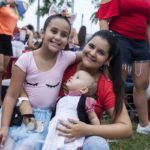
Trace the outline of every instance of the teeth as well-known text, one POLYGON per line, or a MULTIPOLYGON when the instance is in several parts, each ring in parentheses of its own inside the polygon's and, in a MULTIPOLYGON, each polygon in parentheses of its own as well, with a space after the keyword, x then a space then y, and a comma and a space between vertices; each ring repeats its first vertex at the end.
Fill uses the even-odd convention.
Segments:
POLYGON ((95 61, 96 60, 92 57, 88 55, 87 54, 87 58, 91 61, 95 61))

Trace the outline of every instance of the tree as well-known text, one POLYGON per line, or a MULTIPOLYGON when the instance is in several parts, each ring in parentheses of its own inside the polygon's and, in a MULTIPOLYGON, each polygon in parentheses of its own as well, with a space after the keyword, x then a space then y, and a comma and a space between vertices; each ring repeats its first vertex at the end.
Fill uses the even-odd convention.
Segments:
MULTIPOLYGON (((56 3, 56 0, 43 0, 44 5, 40 7, 39 12, 40 16, 45 16, 43 15, 48 14, 50 6, 54 3, 56 3)), ((58 0, 57 2, 57 6, 60 7, 63 5, 64 1, 65 0, 58 0)), ((71 0, 67 0, 67 5, 70 9, 72 7, 72 3, 71 0)))
MULTIPOLYGON (((57 2, 58 4, 58 8, 60 6, 61 7, 64 1, 65 0, 43 0, 43 7, 42 5, 39 9, 39 15, 41 16, 45 16, 43 15, 48 14, 49 9, 52 4, 57 2)), ((96 11, 94 12, 93 13, 90 18, 91 22, 96 24, 98 21, 98 19, 96 17, 96 11)), ((92 5, 94 5, 94 8, 97 10, 99 6, 99 4, 101 0, 91 0, 92 5)), ((69 8, 73 7, 72 4, 72 0, 67 0, 67 5, 69 8)), ((30 0, 31 3, 35 2, 33 1, 35 0, 30 0)))
MULTIPOLYGON (((90 18, 91 22, 97 24, 98 23, 98 19, 96 17, 96 12, 97 11, 93 12, 90 18)), ((95 10, 98 10, 99 6, 101 0, 92 0, 91 2, 94 6, 95 10)))

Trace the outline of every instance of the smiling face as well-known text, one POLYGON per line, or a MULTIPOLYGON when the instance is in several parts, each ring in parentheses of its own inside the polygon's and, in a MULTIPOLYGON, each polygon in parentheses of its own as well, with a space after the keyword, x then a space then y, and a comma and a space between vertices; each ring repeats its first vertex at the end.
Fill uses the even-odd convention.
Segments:
POLYGON ((82 63, 86 68, 91 69, 98 69, 103 65, 108 63, 109 61, 109 48, 110 50, 109 44, 106 40, 99 36, 96 36, 92 38, 85 46, 83 52, 82 59, 82 63))
POLYGON ((94 82, 94 80, 92 76, 88 73, 82 70, 81 70, 77 72, 71 77, 70 78, 67 82, 66 85, 70 92, 71 91, 79 91, 83 93, 87 93, 89 89, 89 88, 94 82))
POLYGON ((64 49, 68 41, 68 39, 70 32, 70 26, 67 21, 61 18, 53 18, 49 23, 47 27, 43 33, 42 35, 43 39, 43 44, 44 48, 45 48, 54 53, 56 53, 60 50, 64 49))

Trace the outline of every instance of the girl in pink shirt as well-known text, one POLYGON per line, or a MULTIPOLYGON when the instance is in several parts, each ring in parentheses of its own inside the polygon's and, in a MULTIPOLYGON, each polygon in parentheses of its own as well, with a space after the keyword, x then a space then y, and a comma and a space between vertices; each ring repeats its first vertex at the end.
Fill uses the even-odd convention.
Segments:
POLYGON ((47 133, 48 124, 51 116, 52 109, 56 101, 61 84, 64 71, 70 64, 74 63, 77 55, 73 52, 66 51, 62 51, 65 47, 68 41, 69 33, 70 35, 71 26, 69 20, 65 17, 61 15, 54 15, 47 18, 44 25, 42 36, 43 41, 42 46, 38 49, 32 52, 28 52, 22 55, 18 60, 15 65, 10 84, 8 91, 4 100, 2 116, 2 125, 0 131, 0 137, 1 141, 0 142, 2 149, 8 149, 10 150, 15 149, 19 150, 20 149, 29 150, 36 149, 41 149, 41 145, 40 143, 44 140, 47 133), (14 127, 9 128, 10 123, 12 114, 17 101, 17 97, 18 97, 21 90, 22 84, 29 97, 29 100, 33 107, 33 111, 35 118, 37 122, 37 128, 33 130, 30 130, 31 126, 27 127, 24 123, 19 127, 14 126, 14 127))

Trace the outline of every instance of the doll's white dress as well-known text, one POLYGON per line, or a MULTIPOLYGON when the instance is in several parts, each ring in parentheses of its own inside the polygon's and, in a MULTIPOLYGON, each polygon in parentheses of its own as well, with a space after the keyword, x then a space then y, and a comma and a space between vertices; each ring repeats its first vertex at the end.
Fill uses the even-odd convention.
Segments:
POLYGON ((77 148, 82 147, 84 141, 84 137, 76 139, 74 142, 68 143, 67 144, 64 142, 66 137, 60 136, 58 135, 58 131, 56 129, 59 123, 59 120, 66 120, 66 122, 68 118, 76 120, 79 120, 77 112, 77 107, 81 96, 72 96, 68 95, 63 97, 58 101, 56 109, 56 113, 55 115, 52 119, 49 124, 48 133, 42 149, 43 150, 77 150, 77 148))

